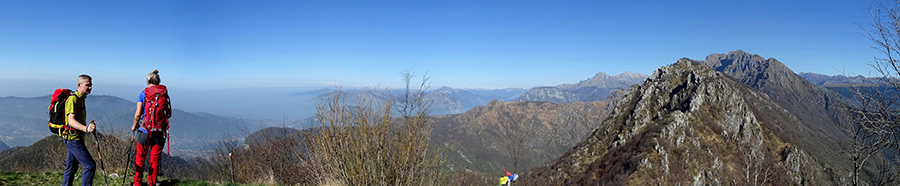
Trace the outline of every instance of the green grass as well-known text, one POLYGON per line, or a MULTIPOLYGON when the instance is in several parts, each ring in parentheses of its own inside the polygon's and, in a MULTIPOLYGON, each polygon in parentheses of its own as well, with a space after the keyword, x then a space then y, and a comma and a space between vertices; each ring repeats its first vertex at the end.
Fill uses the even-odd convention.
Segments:
MULTIPOLYGON (((59 171, 48 171, 40 173, 30 173, 14 172, 0 171, 0 185, 61 185, 63 174, 61 170, 59 171)), ((244 184, 222 183, 192 180, 185 181, 160 178, 159 180, 159 184, 165 186, 171 185, 186 186, 252 186, 263 185, 261 184, 244 184)), ((106 185, 102 173, 98 172, 94 177, 93 184, 99 186, 106 185)), ((122 181, 122 177, 107 177, 110 185, 121 185, 122 181)), ((77 186, 81 186, 81 172, 77 172, 73 185, 77 186)), ((131 178, 126 179, 126 183, 131 183, 131 178)))

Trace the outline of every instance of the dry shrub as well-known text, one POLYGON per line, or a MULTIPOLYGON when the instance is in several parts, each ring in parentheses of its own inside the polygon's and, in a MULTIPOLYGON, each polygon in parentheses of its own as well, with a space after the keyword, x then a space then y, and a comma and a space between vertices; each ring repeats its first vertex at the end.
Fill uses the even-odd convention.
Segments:
POLYGON ((439 185, 443 180, 445 173, 442 166, 443 160, 438 151, 429 146, 430 132, 432 124, 428 119, 429 102, 424 99, 424 92, 427 86, 425 77, 419 90, 409 91, 409 79, 411 75, 408 71, 404 77, 407 84, 407 91, 396 101, 380 99, 369 97, 361 97, 357 106, 350 106, 344 103, 339 92, 330 100, 317 106, 317 128, 308 135, 309 142, 308 146, 311 168, 316 171, 318 183, 335 182, 348 185, 439 185), (394 120, 394 110, 401 117, 394 120))
MULTIPOLYGON (((757 143, 753 142, 739 144, 736 151, 740 156, 739 161, 740 173, 742 178, 738 181, 742 181, 744 185, 785 185, 789 184, 787 176, 788 171, 778 153, 769 150, 763 147, 762 141, 757 143)), ((790 151, 786 147, 782 152, 790 151)))
MULTIPOLYGON (((295 184, 310 183, 310 177, 302 165, 302 156, 303 148, 299 133, 292 133, 293 138, 287 138, 273 134, 263 135, 260 143, 242 147, 240 139, 227 137, 220 140, 211 154, 205 156, 186 159, 169 156, 164 148, 160 163, 160 179, 179 179, 216 181, 246 183, 295 184)), ((85 143, 97 163, 97 174, 101 174, 100 155, 107 174, 125 175, 126 183, 131 183, 134 174, 135 144, 128 129, 110 129, 104 128, 103 132, 99 132, 96 139, 92 134, 87 134, 85 143), (95 140, 98 140, 101 147, 98 154, 95 140)), ((63 158, 44 158, 64 162, 65 148, 61 147, 61 154, 63 158)), ((109 180, 110 183, 122 183, 120 179, 109 180)), ((52 163, 60 166, 64 163, 56 162, 52 163)))
POLYGON ((492 185, 497 183, 498 181, 496 177, 491 177, 482 173, 476 172, 466 168, 467 169, 458 169, 453 171, 449 173, 449 177, 451 177, 454 179, 448 179, 445 184, 449 186, 462 186, 485 185, 492 185))
POLYGON ((267 133, 258 133, 257 139, 248 144, 241 144, 239 139, 233 138, 225 138, 220 140, 212 156, 205 159, 199 158, 190 162, 195 172, 205 172, 205 175, 200 175, 198 179, 242 183, 262 183, 270 185, 283 184, 293 185, 298 184, 312 184, 313 177, 305 163, 305 151, 300 132, 283 128, 272 128, 283 132, 267 133))

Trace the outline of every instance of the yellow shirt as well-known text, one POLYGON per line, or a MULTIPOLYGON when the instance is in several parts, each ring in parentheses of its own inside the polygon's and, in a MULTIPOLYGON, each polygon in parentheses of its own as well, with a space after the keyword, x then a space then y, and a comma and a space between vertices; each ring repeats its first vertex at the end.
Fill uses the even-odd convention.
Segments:
MULTIPOLYGON (((65 107, 66 125, 73 126, 69 125, 68 114, 75 114, 75 119, 82 124, 87 125, 86 120, 86 111, 83 97, 80 92, 76 92, 67 98, 65 107), (79 112, 75 113, 77 109, 79 112)), ((62 137, 68 140, 80 140, 84 139, 84 132, 80 131, 68 131, 64 130, 67 134, 61 134, 62 137)))

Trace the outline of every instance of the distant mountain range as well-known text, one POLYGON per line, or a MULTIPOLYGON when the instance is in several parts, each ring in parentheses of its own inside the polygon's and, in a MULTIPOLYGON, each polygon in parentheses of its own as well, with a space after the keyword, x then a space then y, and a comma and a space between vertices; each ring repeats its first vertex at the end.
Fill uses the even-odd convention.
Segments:
POLYGON ((2 141, 0 141, 0 152, 1 152, 10 148, 10 146, 9 146, 5 143, 2 141))
POLYGON ((849 77, 844 75, 836 75, 830 76, 822 74, 806 72, 802 72, 798 74, 798 75, 813 84, 817 86, 831 86, 838 85, 861 84, 876 84, 881 82, 881 78, 868 78, 861 75, 853 76, 849 77))
MULTIPOLYGON (((493 100, 506 101, 511 100, 525 92, 525 89, 517 88, 493 89, 465 89, 446 87, 442 87, 434 90, 427 90, 425 98, 432 101, 431 109, 432 115, 456 114, 461 113, 480 105, 484 105, 493 100)), ((350 89, 352 90, 341 90, 342 97, 349 104, 355 104, 361 99, 368 98, 382 100, 391 99, 396 100, 403 92, 403 90, 389 90, 389 93, 382 90, 350 89)), ((309 100, 312 102, 319 101, 330 98, 339 91, 329 91, 316 97, 315 100, 309 100)))
POLYGON ((480 105, 484 105, 493 100, 506 101, 512 100, 516 96, 520 95, 526 90, 519 88, 493 89, 462 89, 446 87, 441 87, 428 94, 426 97, 434 102, 432 106, 433 115, 454 114, 462 113, 475 107, 480 105))
POLYGON ((576 84, 562 84, 550 87, 537 87, 533 88, 529 91, 516 99, 516 101, 545 101, 555 103, 571 103, 576 101, 587 102, 595 101, 605 99, 613 90, 630 88, 633 85, 641 82, 646 79, 649 75, 637 73, 625 72, 615 76, 610 76, 600 71, 593 77, 586 80, 583 80, 576 84))
POLYGON ((862 76, 846 77, 848 76, 839 75, 829 76, 820 74, 803 72, 799 74, 801 77, 814 84, 827 93, 840 96, 846 103, 857 104, 856 95, 856 90, 872 93, 877 91, 886 99, 894 99, 898 98, 898 90, 894 88, 891 84, 885 81, 881 78, 873 77, 867 78, 862 76))

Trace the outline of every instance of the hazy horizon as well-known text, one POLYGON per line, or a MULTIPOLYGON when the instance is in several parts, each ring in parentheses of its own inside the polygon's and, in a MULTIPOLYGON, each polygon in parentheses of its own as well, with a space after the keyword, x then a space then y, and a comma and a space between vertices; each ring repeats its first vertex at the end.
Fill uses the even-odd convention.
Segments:
MULTIPOLYGON (((312 116, 315 112, 313 108, 314 104, 313 98, 320 94, 309 94, 314 91, 325 89, 333 90, 337 89, 354 90, 377 88, 384 89, 398 89, 402 87, 386 87, 378 85, 349 87, 337 86, 325 87, 275 87, 198 89, 170 85, 163 83, 168 86, 175 103, 175 108, 194 113, 208 113, 222 116, 255 119, 280 120, 286 117, 290 120, 301 120, 312 116), (234 101, 222 101, 226 99, 234 99, 234 101)), ((51 95, 53 89, 64 88, 75 89, 75 82, 43 80, 22 80, 14 81, 0 79, 0 87, 21 87, 17 89, 0 89, 0 97, 14 97, 31 98, 51 95)), ((113 96, 136 102, 137 96, 146 86, 111 84, 104 84, 103 79, 95 79, 92 95, 102 95, 113 96)), ((592 76, 573 82, 562 82, 555 84, 524 88, 514 87, 487 88, 481 87, 455 87, 432 85, 430 92, 445 87, 467 90, 493 90, 514 88, 528 90, 532 88, 546 86, 554 86, 562 84, 575 84, 592 76)), ((606 73, 611 76, 619 75, 606 73)), ((822 74, 816 72, 809 73, 822 74)))

